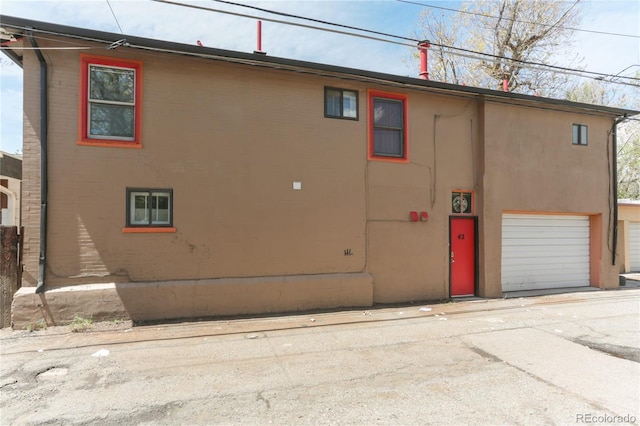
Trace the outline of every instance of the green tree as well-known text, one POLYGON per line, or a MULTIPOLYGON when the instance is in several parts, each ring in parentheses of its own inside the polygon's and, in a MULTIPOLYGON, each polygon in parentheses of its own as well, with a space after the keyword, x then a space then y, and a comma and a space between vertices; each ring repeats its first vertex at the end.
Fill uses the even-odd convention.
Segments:
MULTIPOLYGON (((430 50, 430 74, 433 79, 446 82, 498 89, 502 88, 503 80, 508 81, 508 91, 528 93, 538 92, 543 95, 560 90, 567 84, 568 76, 521 64, 516 61, 526 61, 553 65, 553 58, 563 53, 567 58, 573 33, 570 28, 578 25, 580 18, 580 0, 565 2, 554 0, 479 0, 463 3, 459 12, 445 16, 426 9, 421 13, 419 30, 413 35, 417 38, 430 40, 434 45, 430 50), (481 59, 466 57, 463 53, 445 46, 453 46, 497 56, 481 59)), ((580 61, 574 57, 573 66, 580 61)))

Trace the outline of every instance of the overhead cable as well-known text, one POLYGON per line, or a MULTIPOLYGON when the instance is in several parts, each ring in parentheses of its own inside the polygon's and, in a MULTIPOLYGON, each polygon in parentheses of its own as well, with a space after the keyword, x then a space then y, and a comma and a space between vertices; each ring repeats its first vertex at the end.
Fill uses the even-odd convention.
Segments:
POLYGON ((119 23, 115 13, 111 5, 109 0, 106 0, 106 1, 113 16, 120 31, 120 33, 124 35, 123 31, 119 23))
MULTIPOLYGON (((399 42, 386 39, 358 34, 298 23, 250 15, 241 13, 182 3, 170 0, 151 0, 157 2, 171 4, 195 9, 204 10, 253 19, 259 19, 265 21, 341 34, 416 48, 415 45, 421 41, 408 37, 395 35, 357 27, 334 23, 276 11, 241 4, 225 0, 211 0, 214 1, 241 7, 246 7, 277 15, 282 15, 296 19, 307 20, 325 24, 354 30, 369 33, 410 41, 416 44, 410 44, 403 42, 399 42)), ((485 56, 494 59, 479 58, 454 52, 448 52, 449 54, 483 60, 491 62, 498 62, 507 61, 518 64, 526 65, 532 69, 532 66, 552 69, 559 73, 578 73, 589 74, 595 76, 590 78, 595 78, 602 79, 615 77, 610 74, 576 69, 535 62, 514 59, 502 56, 446 45, 430 42, 432 46, 464 52, 468 54, 485 56)), ((640 81, 640 78, 623 76, 616 77, 621 78, 640 81)), ((636 85, 622 82, 614 82, 617 84, 636 85)))
MULTIPOLYGON (((358 27, 330 22, 272 10, 257 7, 234 2, 227 0, 210 0, 216 2, 253 9, 268 13, 325 24, 388 37, 419 43, 421 40, 409 37, 396 35, 358 27)), ((601 77, 613 77, 611 74, 592 72, 540 63, 515 59, 483 52, 431 42, 429 43, 433 46, 454 50, 467 53, 491 57, 500 60, 490 62, 498 62, 505 60, 521 64, 539 66, 572 72, 583 72, 600 76, 601 77)), ((155 1, 179 5, 230 14, 235 15, 235 12, 224 11, 203 7, 190 5, 168 0, 151 0, 155 1)), ((286 21, 281 21, 273 20, 273 22, 282 23, 289 25, 299 26, 331 32, 336 32, 329 29, 303 25, 286 21)), ((405 43, 394 42, 386 39, 372 38, 372 40, 380 41, 414 47, 416 45, 409 45, 405 43)), ((257 19, 270 20, 267 18, 252 17, 248 15, 240 14, 240 16, 257 19)), ((337 33, 367 38, 357 34, 342 32, 337 33)), ((640 81, 640 78, 622 76, 621 78, 627 78, 640 81)), ((447 52, 457 56, 465 56, 452 52, 447 52)))
MULTIPOLYGON (((415 1, 407 0, 395 0, 402 3, 417 5, 424 7, 449 11, 453 12, 485 17, 495 19, 503 19, 515 22, 551 27, 556 26, 551 24, 521 20, 511 18, 499 17, 487 14, 457 9, 431 5, 415 1)), ((606 35, 622 37, 640 38, 640 35, 616 33, 593 30, 584 29, 560 26, 558 28, 574 31, 583 32, 606 35)))

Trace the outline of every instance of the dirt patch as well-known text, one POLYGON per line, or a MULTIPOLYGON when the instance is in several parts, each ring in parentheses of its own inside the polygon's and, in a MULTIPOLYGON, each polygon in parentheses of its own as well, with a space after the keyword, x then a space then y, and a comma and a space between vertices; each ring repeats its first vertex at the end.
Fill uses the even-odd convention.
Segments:
POLYGON ((87 323, 83 323, 81 328, 76 325, 46 326, 35 328, 31 330, 14 330, 10 328, 5 328, 0 330, 0 339, 8 339, 22 337, 30 335, 39 336, 60 335, 69 333, 96 332, 116 331, 129 329, 133 327, 133 322, 130 320, 118 320, 114 321, 108 321, 87 323))

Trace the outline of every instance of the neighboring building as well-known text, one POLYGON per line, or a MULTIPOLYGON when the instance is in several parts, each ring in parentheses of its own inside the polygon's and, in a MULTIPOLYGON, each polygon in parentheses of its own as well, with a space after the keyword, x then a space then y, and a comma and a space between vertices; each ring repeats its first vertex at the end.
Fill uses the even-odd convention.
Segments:
POLYGON ((620 258, 618 263, 620 267, 619 273, 640 272, 640 200, 618 199, 618 232, 617 251, 620 258))
POLYGON ((0 226, 20 226, 21 223, 20 212, 21 214, 20 203, 22 178, 22 160, 20 156, 9 154, 0 150, 0 226))
POLYGON ((460 296, 498 297, 515 290, 592 286, 600 288, 617 288, 619 267, 614 261, 613 191, 614 123, 636 111, 467 87, 367 71, 113 34, 2 16, 1 27, 16 40, 5 45, 24 71, 24 171, 25 269, 22 288, 14 301, 14 322, 18 325, 44 317, 49 323, 64 323, 79 314, 102 318, 124 316, 144 320, 291 311, 443 299, 460 296), (50 49, 40 58, 38 48, 81 47, 86 50, 50 49), (49 72, 46 82, 40 80, 43 69, 49 72))

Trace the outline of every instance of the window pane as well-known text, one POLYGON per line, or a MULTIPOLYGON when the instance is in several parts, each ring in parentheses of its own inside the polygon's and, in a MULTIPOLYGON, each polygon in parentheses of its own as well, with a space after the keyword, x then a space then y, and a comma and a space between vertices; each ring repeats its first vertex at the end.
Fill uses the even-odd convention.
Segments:
POLYGON ((107 136, 129 138, 134 138, 134 107, 126 106, 102 104, 90 103, 90 120, 89 127, 90 129, 89 136, 107 136))
POLYGON ((152 212, 153 216, 152 223, 155 224, 170 224, 169 207, 170 202, 169 198, 169 194, 161 193, 153 193, 152 198, 152 212))
POLYGON ((580 128, 580 144, 585 145, 587 145, 588 141, 587 136, 587 130, 589 128, 585 125, 581 125, 580 128))
POLYGON ((376 128, 374 131, 374 155, 379 155, 399 157, 403 157, 403 135, 401 130, 383 129, 376 128))
POLYGON ((130 69, 124 69, 112 68, 90 65, 90 87, 89 94, 91 100, 99 100, 134 103, 135 90, 135 71, 130 69))
POLYGON ((340 117, 341 115, 340 105, 341 91, 337 90, 327 89, 326 92, 326 115, 331 116, 340 117))
POLYGON ((380 99, 376 98, 374 101, 374 125, 379 126, 399 128, 403 128, 403 105, 402 101, 386 99, 380 99))
POLYGON ((579 126, 575 124, 573 124, 572 129, 572 143, 574 144, 578 144, 579 142, 579 126))
POLYGON ((148 209, 148 194, 144 193, 131 193, 131 204, 132 208, 131 213, 131 224, 149 224, 148 209))
POLYGON ((349 118, 357 118, 357 93, 350 91, 343 91, 343 116, 349 118))
POLYGON ((470 193, 462 193, 462 213, 472 213, 472 194, 470 193))

